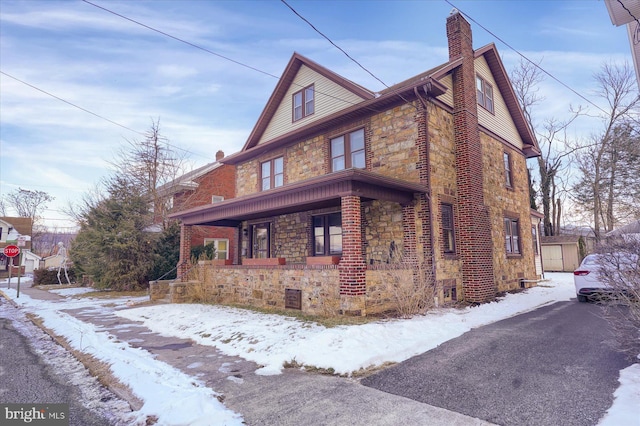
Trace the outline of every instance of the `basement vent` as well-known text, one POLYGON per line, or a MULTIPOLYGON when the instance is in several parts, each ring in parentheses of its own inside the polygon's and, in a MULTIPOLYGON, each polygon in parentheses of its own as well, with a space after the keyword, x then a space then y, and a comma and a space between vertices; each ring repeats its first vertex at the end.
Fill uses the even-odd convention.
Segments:
POLYGON ((301 290, 295 289, 285 289, 285 308, 301 310, 301 290))

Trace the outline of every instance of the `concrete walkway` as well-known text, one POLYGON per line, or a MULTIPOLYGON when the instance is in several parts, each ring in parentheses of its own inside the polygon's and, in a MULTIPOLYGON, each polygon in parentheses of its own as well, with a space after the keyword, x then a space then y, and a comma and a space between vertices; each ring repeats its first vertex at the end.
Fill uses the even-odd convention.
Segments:
MULTIPOLYGON (((132 346, 147 350, 160 360, 187 374, 198 378, 214 390, 222 394, 224 404, 230 409, 241 414, 248 425, 376 425, 446 425, 459 426, 492 424, 481 420, 410 399, 363 386, 355 379, 321 375, 288 369, 281 375, 261 376, 253 373, 259 366, 242 358, 225 355, 213 347, 199 345, 189 340, 162 336, 152 332, 139 323, 124 319, 113 314, 96 315, 95 311, 78 309, 64 311, 80 320, 99 326, 120 340, 127 342, 132 346)), ((21 288, 21 292, 34 299, 51 300, 60 300, 62 296, 32 287, 21 288)), ((217 425, 214 418, 210 425, 217 425)))

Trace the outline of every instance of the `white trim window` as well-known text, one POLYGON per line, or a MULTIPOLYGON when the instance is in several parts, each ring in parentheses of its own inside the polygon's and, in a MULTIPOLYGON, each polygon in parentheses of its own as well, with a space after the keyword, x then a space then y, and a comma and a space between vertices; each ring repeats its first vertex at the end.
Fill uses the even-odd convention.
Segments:
POLYGON ((212 243, 214 244, 215 253, 214 255, 214 259, 223 260, 229 260, 229 239, 208 238, 204 238, 204 244, 205 246, 212 243))

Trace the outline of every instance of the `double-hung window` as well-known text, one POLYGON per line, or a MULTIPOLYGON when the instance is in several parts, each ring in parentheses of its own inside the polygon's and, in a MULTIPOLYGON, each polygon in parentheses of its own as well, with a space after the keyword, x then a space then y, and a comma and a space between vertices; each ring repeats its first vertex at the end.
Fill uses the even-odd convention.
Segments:
POLYGON ((493 88, 486 80, 479 76, 476 76, 477 102, 481 106, 487 110, 492 113, 494 112, 494 105, 493 88))
POLYGON ((311 85, 293 94, 293 121, 299 120, 314 113, 315 109, 315 105, 314 102, 315 98, 314 89, 314 85, 311 85))
POLYGON ((365 155, 365 144, 364 129, 359 129, 352 132, 331 139, 330 143, 331 157, 331 163, 332 171, 338 171, 351 168, 366 168, 365 155))
POLYGON ((283 186, 284 182, 284 164, 283 157, 279 157, 274 159, 261 163, 261 190, 266 190, 278 187, 283 186))
POLYGON ((442 232, 443 250, 445 254, 451 254, 455 253, 455 236, 454 227, 453 206, 450 204, 441 204, 442 228, 442 232))
POLYGON ((518 219, 510 218, 504 218, 505 232, 505 247, 507 255, 520 255, 519 223, 518 219))
POLYGON ((313 217, 314 240, 314 256, 320 256, 337 255, 342 254, 342 236, 341 213, 331 213, 333 214, 322 215, 313 217))
POLYGON ((513 188, 513 178, 512 173, 511 156, 508 152, 504 152, 503 154, 503 158, 505 178, 505 185, 509 188, 513 188))

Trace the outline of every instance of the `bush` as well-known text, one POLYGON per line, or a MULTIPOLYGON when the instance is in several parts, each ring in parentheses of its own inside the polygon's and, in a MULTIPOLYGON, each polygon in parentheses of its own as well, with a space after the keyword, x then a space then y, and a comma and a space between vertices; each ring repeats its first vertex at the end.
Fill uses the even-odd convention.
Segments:
MULTIPOLYGON (((34 285, 46 285, 59 284, 58 277, 57 278, 58 270, 56 269, 51 270, 45 269, 38 269, 34 271, 34 285)), ((75 270, 71 268, 67 270, 69 279, 72 283, 76 282, 75 270)), ((67 284, 66 279, 64 275, 64 270, 60 270, 60 279, 63 284, 67 284)))
POLYGON ((619 238, 609 241, 599 248, 600 257, 598 261, 602 270, 607 271, 600 274, 601 280, 611 288, 611 294, 606 298, 602 300, 606 315, 605 316, 610 324, 616 336, 619 350, 635 361, 640 354, 640 238, 630 238, 619 238))

